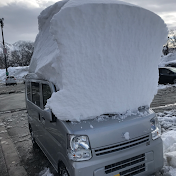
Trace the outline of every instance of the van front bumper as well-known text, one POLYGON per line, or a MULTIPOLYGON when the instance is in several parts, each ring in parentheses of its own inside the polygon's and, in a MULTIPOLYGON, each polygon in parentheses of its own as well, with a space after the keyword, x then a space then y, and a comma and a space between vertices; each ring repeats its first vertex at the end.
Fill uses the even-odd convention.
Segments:
POLYGON ((133 175, 141 176, 145 176, 150 175, 154 173, 163 167, 163 146, 161 138, 158 139, 149 143, 151 144, 143 144, 133 148, 124 150, 119 152, 116 152, 108 154, 101 156, 96 156, 94 151, 92 148, 92 152, 93 156, 89 161, 77 162, 73 162, 69 160, 67 166, 70 176, 119 176, 124 175, 130 173, 133 175))

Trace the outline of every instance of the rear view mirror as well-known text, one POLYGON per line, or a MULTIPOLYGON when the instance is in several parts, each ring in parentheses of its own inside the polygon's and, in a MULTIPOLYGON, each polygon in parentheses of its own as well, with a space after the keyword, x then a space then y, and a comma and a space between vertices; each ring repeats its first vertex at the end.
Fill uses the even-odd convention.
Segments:
POLYGON ((46 115, 46 117, 45 118, 52 123, 57 121, 57 120, 56 116, 52 113, 51 109, 47 108, 49 109, 45 109, 46 115))

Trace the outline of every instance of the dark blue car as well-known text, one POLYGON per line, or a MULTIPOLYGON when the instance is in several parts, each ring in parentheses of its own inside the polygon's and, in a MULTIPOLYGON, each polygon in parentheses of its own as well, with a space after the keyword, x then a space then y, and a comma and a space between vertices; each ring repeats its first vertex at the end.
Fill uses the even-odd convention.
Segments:
POLYGON ((176 84, 176 68, 172 67, 161 67, 163 68, 159 68, 159 84, 165 84, 169 83, 172 84, 176 84))

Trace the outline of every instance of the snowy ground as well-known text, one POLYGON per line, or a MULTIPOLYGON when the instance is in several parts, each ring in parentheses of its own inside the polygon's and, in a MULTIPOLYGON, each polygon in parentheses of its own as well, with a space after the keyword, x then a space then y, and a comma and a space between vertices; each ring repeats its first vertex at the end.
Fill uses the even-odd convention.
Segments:
POLYGON ((164 166, 162 170, 162 174, 165 176, 169 175, 174 176, 176 176, 176 111, 175 109, 170 111, 165 111, 162 113, 157 113, 158 118, 161 125, 162 136, 161 137, 163 141, 164 162, 164 166))
POLYGON ((174 53, 169 53, 168 55, 164 56, 162 56, 159 64, 159 67, 163 67, 168 64, 175 63, 176 63, 176 51, 172 52, 174 53))
POLYGON ((169 84, 163 85, 164 84, 159 84, 158 87, 158 91, 160 89, 164 89, 175 86, 176 88, 176 84, 171 84, 173 85, 169 84))
POLYGON ((44 170, 39 173, 39 176, 55 176, 50 172, 49 168, 45 168, 44 170))

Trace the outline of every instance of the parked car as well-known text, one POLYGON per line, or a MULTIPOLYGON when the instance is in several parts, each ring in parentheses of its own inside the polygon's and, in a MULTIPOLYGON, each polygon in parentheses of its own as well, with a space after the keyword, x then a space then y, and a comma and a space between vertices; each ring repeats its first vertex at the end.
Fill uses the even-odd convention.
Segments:
POLYGON ((9 85, 17 85, 17 82, 15 77, 13 76, 7 76, 6 79, 5 84, 6 82, 6 86, 9 85))
POLYGON ((170 63, 166 65, 164 66, 166 67, 176 67, 176 63, 170 63))
POLYGON ((151 109, 143 107, 139 108, 139 112, 142 114, 146 113, 146 115, 139 118, 139 115, 132 115, 125 118, 123 122, 119 122, 120 117, 116 114, 105 114, 101 115, 108 120, 100 121, 93 119, 73 123, 69 121, 60 120, 52 113, 51 109, 45 108, 47 101, 52 95, 52 93, 56 92, 56 88, 53 83, 45 80, 36 79, 36 78, 29 74, 26 78, 25 85, 25 90, 26 104, 28 115, 29 128, 34 146, 38 145, 58 172, 60 176, 110 176, 131 175, 146 176, 154 173, 163 167, 163 145, 160 136, 160 127, 155 113, 151 109), (90 128, 90 123, 94 128, 90 128))
POLYGON ((165 84, 169 83, 172 84, 176 84, 176 68, 172 67, 161 67, 163 68, 159 68, 159 84, 165 84))

